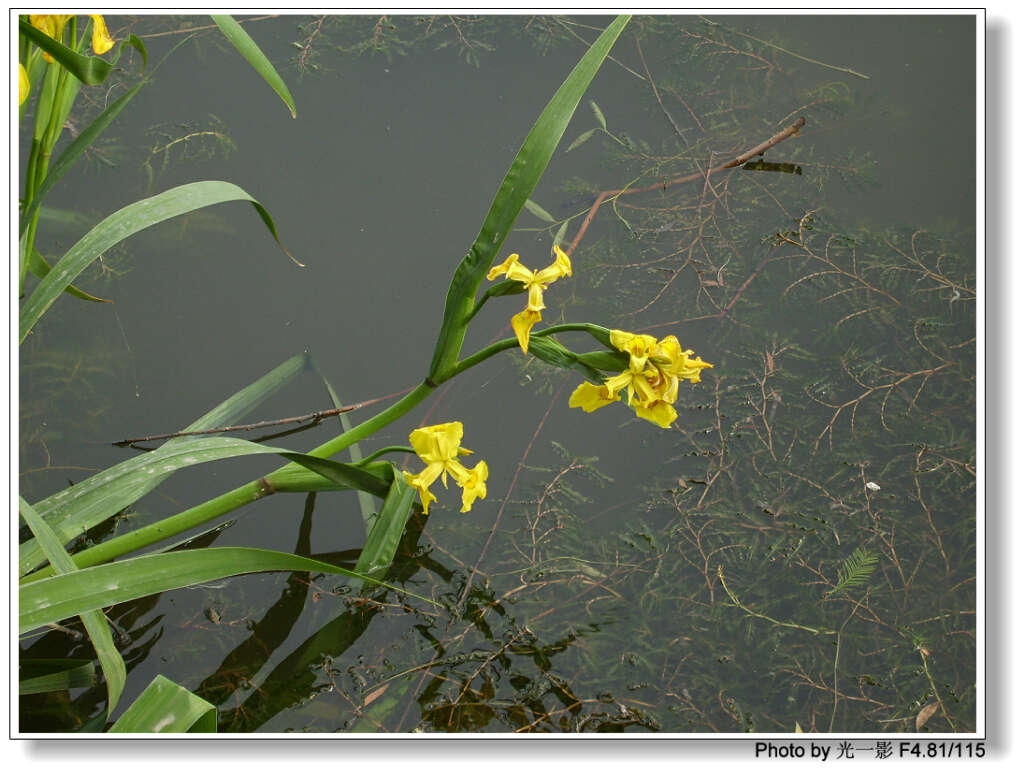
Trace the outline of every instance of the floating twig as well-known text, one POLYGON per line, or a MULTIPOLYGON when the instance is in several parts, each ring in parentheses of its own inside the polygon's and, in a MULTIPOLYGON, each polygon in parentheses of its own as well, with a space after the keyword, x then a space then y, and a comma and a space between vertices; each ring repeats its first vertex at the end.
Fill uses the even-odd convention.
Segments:
POLYGON ((604 190, 597 196, 574 239, 565 251, 568 256, 572 255, 600 207, 606 199, 614 196, 629 195, 658 190, 665 190, 676 185, 701 179, 707 181, 710 175, 732 168, 740 166, 779 143, 797 134, 806 123, 805 118, 800 117, 792 124, 755 147, 747 151, 728 162, 705 171, 700 171, 665 181, 658 182, 645 187, 604 190))
POLYGON ((250 424, 225 426, 200 430, 184 431, 141 437, 125 439, 112 443, 113 446, 126 447, 136 443, 170 439, 179 437, 217 434, 234 431, 246 431, 273 426, 305 422, 312 422, 307 426, 314 426, 326 418, 358 409, 394 398, 406 394, 411 388, 399 392, 349 405, 336 408, 317 411, 304 415, 264 421, 250 424))

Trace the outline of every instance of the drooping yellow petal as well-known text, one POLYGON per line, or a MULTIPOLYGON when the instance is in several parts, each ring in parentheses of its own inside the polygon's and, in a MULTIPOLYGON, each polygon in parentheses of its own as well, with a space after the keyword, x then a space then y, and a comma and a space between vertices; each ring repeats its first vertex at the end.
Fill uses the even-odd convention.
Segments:
POLYGON ((66 24, 71 18, 71 14, 34 14, 29 16, 30 24, 54 39, 61 41, 63 30, 66 24))
POLYGON ((486 482, 489 472, 486 462, 481 461, 471 470, 467 471, 467 475, 464 482, 460 483, 463 489, 461 513, 469 512, 475 500, 478 498, 482 499, 486 497, 486 482))
POLYGON ((102 55, 111 49, 114 45, 114 41, 110 35, 104 19, 102 15, 94 15, 90 14, 93 23, 92 32, 92 45, 94 52, 98 55, 102 55))
POLYGON ((536 273, 536 279, 546 285, 551 283, 561 277, 572 275, 572 267, 569 258, 559 246, 555 245, 554 250, 556 257, 554 262, 549 266, 541 270, 536 273))
POLYGON ((433 480, 427 481, 424 476, 425 472, 418 475, 414 475, 404 470, 403 475, 407 483, 418 490, 421 503, 423 510, 423 514, 428 514, 430 502, 438 500, 429 490, 429 486, 433 480))
POLYGON ((677 412, 671 404, 663 401, 657 401, 647 407, 638 403, 634 407, 636 415, 657 424, 663 428, 669 428, 672 422, 676 420, 677 416, 677 412))
MULTIPOLYGON (((69 14, 40 14, 29 16, 30 24, 59 42, 63 42, 63 31, 66 24, 73 16, 69 14)), ((44 60, 48 62, 54 62, 53 57, 48 53, 44 51, 43 56, 44 60)))
POLYGON ((618 393, 612 394, 606 386, 593 384, 589 382, 582 382, 574 391, 570 397, 569 402, 569 407, 578 407, 589 413, 605 406, 619 401, 618 393))
POLYGON ((520 346, 525 355, 528 351, 530 330, 535 324, 541 320, 541 313, 538 311, 527 309, 511 317, 511 323, 520 346))
POLYGON ((511 266, 518 263, 519 255, 515 253, 513 253, 501 264, 491 268, 487 275, 487 280, 492 281, 502 275, 507 274, 511 266))
POLYGON ((19 107, 25 102, 29 95, 31 88, 30 80, 27 72, 24 66, 19 61, 19 107))

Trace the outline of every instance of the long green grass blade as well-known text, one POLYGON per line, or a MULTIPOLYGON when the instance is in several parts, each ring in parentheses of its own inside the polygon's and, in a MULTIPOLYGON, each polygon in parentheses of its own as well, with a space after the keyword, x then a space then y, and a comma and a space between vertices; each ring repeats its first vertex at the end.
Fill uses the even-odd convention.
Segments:
POLYGON ((477 237, 470 250, 457 267, 447 295, 442 324, 428 377, 436 383, 445 378, 452 370, 457 362, 480 284, 495 258, 519 214, 545 170, 581 98, 628 20, 629 16, 618 16, 592 45, 556 92, 535 123, 502 182, 477 237))
POLYGON ((147 687, 110 728, 110 733, 211 733, 217 731, 217 710, 214 705, 162 675, 157 675, 147 687))
POLYGON ((393 561, 412 506, 416 496, 416 490, 407 483, 398 471, 394 469, 394 479, 354 569, 359 573, 377 577, 383 576, 393 561))
POLYGON ((54 659, 28 659, 19 661, 19 695, 24 695, 67 690, 77 687, 88 687, 96 683, 96 676, 93 663, 89 660, 62 658, 54 659))
POLYGON ((288 553, 255 548, 220 547, 214 548, 151 554, 82 569, 73 573, 56 575, 23 585, 19 588, 19 632, 24 633, 87 611, 99 609, 170 590, 244 574, 274 571, 326 572, 357 578, 436 605, 434 601, 365 575, 321 561, 288 553))
MULTIPOLYGON (((181 431, 193 431, 228 426, 236 422, 271 396, 276 393, 310 365, 310 357, 308 353, 300 353, 288 359, 252 383, 237 392, 186 427, 181 431)), ((173 440, 186 440, 195 438, 173 438, 173 440)))
POLYGON ((25 36, 43 50, 48 53, 60 64, 82 82, 88 85, 96 85, 101 83, 106 79, 113 67, 108 61, 96 56, 87 56, 79 53, 66 46, 34 27, 23 16, 19 18, 19 33, 25 36))
POLYGON ((67 172, 113 121, 148 81, 147 77, 111 104, 86 128, 74 139, 48 169, 46 178, 40 186, 28 208, 22 212, 19 229, 23 231, 48 192, 67 172))
MULTIPOLYGON (((108 715, 113 712, 123 691, 127 674, 125 665, 113 642, 109 626, 101 610, 85 609, 69 615, 79 614, 88 633, 105 676, 108 695, 108 715)), ((66 576, 74 577, 79 571, 52 530, 26 501, 19 497, 19 511, 57 573, 66 576)))
POLYGON ((263 78, 285 103, 294 119, 297 115, 295 103, 286 85, 264 53, 233 17, 229 15, 212 15, 211 17, 224 35, 257 72, 263 78))
MULTIPOLYGON (((327 480, 325 486, 314 490, 337 490, 341 488, 361 488, 383 496, 387 491, 387 483, 369 467, 353 467, 329 460, 308 456, 288 450, 228 437, 213 437, 166 444, 160 448, 121 463, 40 501, 35 506, 62 545, 120 511, 150 491, 158 482, 179 469, 221 459, 258 454, 276 454, 301 464, 306 475, 309 470, 327 480)), ((30 539, 19 546, 19 573, 23 576, 46 560, 38 540, 30 539)), ((274 490, 294 490, 286 487, 274 490)))
POLYGON ((248 201, 254 206, 275 239, 283 249, 274 224, 269 214, 258 201, 236 185, 220 181, 205 181, 187 184, 173 188, 155 196, 135 202, 108 216, 77 242, 53 267, 51 271, 38 285, 21 309, 19 342, 23 341, 34 325, 71 282, 96 259, 113 246, 141 230, 176 216, 219 203, 233 201, 248 201))
MULTIPOLYGON (((372 495, 364 491, 357 491, 357 498, 364 524, 368 534, 377 513, 376 508, 372 495)), ((326 388, 335 408, 341 408, 343 404, 329 381, 317 370, 326 388)), ((349 455, 353 464, 357 464, 363 458, 361 449, 358 443, 353 443, 349 448, 349 455)), ((338 416, 342 432, 348 432, 353 427, 346 413, 340 412, 338 416)))
MULTIPOLYGON (((42 255, 34 248, 29 258, 28 270, 37 277, 42 279, 50 272, 52 268, 42 255)), ((70 284, 65 290, 68 294, 84 300, 105 303, 112 303, 111 300, 101 298, 90 294, 70 284)))

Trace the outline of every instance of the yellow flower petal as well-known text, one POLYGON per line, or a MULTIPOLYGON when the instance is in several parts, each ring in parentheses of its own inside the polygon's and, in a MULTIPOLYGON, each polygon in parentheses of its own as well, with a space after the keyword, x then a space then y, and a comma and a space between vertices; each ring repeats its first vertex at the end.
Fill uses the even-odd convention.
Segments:
MULTIPOLYGON (((66 24, 72 17, 70 14, 40 14, 29 16, 30 24, 59 42, 63 42, 63 31, 66 24)), ((53 57, 48 53, 44 51, 43 56, 44 60, 48 62, 54 62, 53 57)))
POLYGON ((699 357, 690 360, 686 360, 684 365, 680 366, 679 378, 687 379, 694 383, 700 383, 700 371, 705 368, 712 368, 715 366, 704 361, 699 357))
POLYGON ((463 435, 463 426, 461 422, 453 422, 416 429, 409 436, 410 444, 423 461, 428 464, 435 462, 444 462, 457 457, 460 443, 463 435))
POLYGON ((528 287, 528 298, 527 309, 539 312, 546 308, 543 299, 543 293, 544 289, 542 285, 535 283, 531 283, 528 287))
POLYGON ((619 396, 610 392, 607 386, 597 385, 587 382, 583 382, 573 392, 569 400, 569 406, 582 408, 585 412, 590 413, 602 407, 619 401, 619 396))
POLYGON ((530 330, 535 324, 541 320, 541 313, 538 311, 527 309, 511 317, 511 322, 512 326, 521 348, 525 355, 528 351, 530 330))
POLYGON ((663 428, 669 428, 671 423, 675 421, 677 417, 677 413, 672 405, 663 401, 657 401, 649 406, 645 406, 638 403, 634 408, 636 415, 657 424, 663 428))
POLYGON ((536 273, 536 279, 544 284, 548 284, 562 277, 572 275, 572 270, 571 263, 567 255, 557 245, 553 247, 556 255, 555 261, 549 266, 541 270, 536 273))
POLYGON ((480 460, 473 470, 468 470, 465 481, 461 483, 463 489, 461 513, 469 512, 475 500, 478 498, 482 499, 486 497, 486 482, 489 472, 486 462, 480 460))
POLYGON ((19 61, 19 107, 25 102, 29 95, 31 87, 29 76, 24 66, 19 61))
POLYGON ((92 33, 92 46, 95 53, 101 55, 110 50, 114 45, 114 41, 109 34, 105 21, 102 15, 89 15, 93 22, 92 33))
POLYGON ((502 275, 506 275, 511 266, 517 263, 519 258, 518 254, 513 253, 500 265, 492 267, 487 276, 487 280, 492 281, 502 275))
POLYGON ((437 501, 436 497, 429 490, 429 486, 432 481, 426 481, 423 476, 424 472, 419 475, 414 475, 404 470, 403 475, 407 483, 418 490, 423 511, 425 515, 429 513, 429 506, 432 501, 437 501))

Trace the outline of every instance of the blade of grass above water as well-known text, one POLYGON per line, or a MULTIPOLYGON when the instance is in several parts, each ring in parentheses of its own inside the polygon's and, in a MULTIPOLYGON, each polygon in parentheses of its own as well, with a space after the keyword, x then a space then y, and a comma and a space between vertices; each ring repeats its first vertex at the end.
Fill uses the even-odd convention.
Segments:
POLYGON ((428 377, 437 384, 449 374, 457 362, 480 284, 530 195, 543 174, 579 102, 630 17, 624 15, 616 18, 591 46, 553 96, 533 126, 501 184, 474 243, 455 271, 446 300, 442 324, 428 377))
POLYGON ((371 530, 355 567, 356 572, 374 576, 384 575, 394 559, 395 555, 416 496, 416 489, 409 485, 396 468, 391 487, 371 530))
MULTIPOLYGON (((72 615, 79 614, 95 650, 105 677, 108 696, 107 717, 112 713, 118 702, 123 691, 127 675, 126 667, 114 644, 106 618, 100 609, 87 610, 75 611, 72 615)), ((55 534, 28 502, 19 497, 19 511, 57 573, 72 576, 79 572, 72 560, 55 534)))
MULTIPOLYGON (((62 545, 120 511, 153 488, 156 480, 182 468, 216 460, 258 454, 277 454, 326 477, 337 490, 344 487, 366 488, 382 495, 387 492, 387 484, 366 467, 358 468, 236 438, 215 437, 164 445, 156 450, 121 463, 41 501, 37 505, 62 545)), ((37 539, 32 539, 19 546, 19 575, 23 576, 43 563, 46 558, 37 539)))
POLYGON ((331 573, 357 578, 427 602, 440 607, 438 603, 396 586, 325 562, 288 553, 254 548, 221 547, 214 548, 144 555, 49 577, 19 587, 19 634, 83 613, 174 589, 244 574, 274 571, 309 571, 331 573))
POLYGON ((253 68, 270 86, 284 102, 290 111, 292 118, 296 118, 297 114, 294 100, 284 82, 271 63, 259 47, 231 15, 210 15, 224 35, 253 68))
POLYGON ((189 732, 210 733, 217 731, 217 711, 214 705, 162 675, 157 675, 146 688, 110 728, 110 733, 185 733, 189 732))
MULTIPOLYGON (((362 491, 357 491, 357 497, 365 528, 368 535, 377 515, 376 506, 372 496, 362 491)), ((328 380, 318 371, 335 408, 341 408, 343 404, 328 380)), ((362 460, 363 456, 358 443, 354 443, 348 448, 351 461, 355 464, 362 460)), ((342 412, 337 415, 343 432, 348 432, 351 428, 351 423, 346 413, 342 412)))
POLYGON ((269 230, 285 253, 272 219, 266 210, 258 201, 236 185, 220 181, 203 181, 178 186, 152 197, 137 201, 108 216, 85 235, 58 261, 38 285, 21 309, 19 343, 23 341, 31 329, 58 297, 84 269, 113 246, 139 231, 176 216, 219 203, 233 201, 247 201, 253 205, 269 230))

